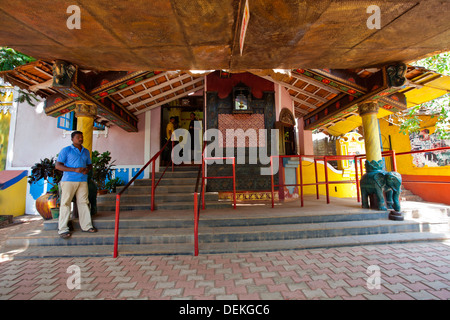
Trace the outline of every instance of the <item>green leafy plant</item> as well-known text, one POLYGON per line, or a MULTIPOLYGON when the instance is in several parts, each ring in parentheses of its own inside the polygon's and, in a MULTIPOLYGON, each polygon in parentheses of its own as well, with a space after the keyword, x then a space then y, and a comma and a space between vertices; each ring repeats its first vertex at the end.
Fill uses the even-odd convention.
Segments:
POLYGON ((55 168, 56 160, 53 156, 52 158, 48 158, 42 159, 31 167, 31 173, 28 180, 30 184, 37 182, 43 179, 53 187, 48 191, 52 194, 52 198, 56 198, 56 204, 58 208, 60 203, 59 183, 62 179, 63 173, 55 168))
POLYGON ((0 47, 0 71, 4 71, 11 70, 18 66, 23 65, 30 62, 37 60, 27 55, 21 53, 11 48, 5 47, 0 47))
POLYGON ((117 178, 110 179, 105 185, 105 186, 109 193, 115 193, 116 191, 117 186, 122 186, 124 185, 124 181, 121 179, 117 177, 117 178))
POLYGON ((94 150, 92 153, 92 163, 93 167, 92 172, 92 179, 96 185, 98 190, 106 190, 106 180, 111 178, 112 173, 114 164, 115 161, 111 162, 111 152, 107 151, 100 153, 94 150))
MULTIPOLYGON (((0 47, 0 71, 5 71, 12 70, 17 67, 34 61, 37 59, 21 53, 11 48, 4 47, 0 47)), ((23 103, 25 101, 33 107, 37 105, 40 101, 33 93, 27 92, 20 89, 18 91, 18 96, 15 100, 15 102, 23 103)))
MULTIPOLYGON (((409 134, 420 130, 420 120, 418 117, 419 114, 427 114, 432 117, 437 117, 435 133, 439 139, 450 139, 450 94, 445 95, 433 100, 413 107, 406 112, 398 115, 400 126, 400 131, 404 134, 409 134)), ((412 65, 422 67, 449 76, 450 74, 450 52, 446 52, 417 61, 412 65)))

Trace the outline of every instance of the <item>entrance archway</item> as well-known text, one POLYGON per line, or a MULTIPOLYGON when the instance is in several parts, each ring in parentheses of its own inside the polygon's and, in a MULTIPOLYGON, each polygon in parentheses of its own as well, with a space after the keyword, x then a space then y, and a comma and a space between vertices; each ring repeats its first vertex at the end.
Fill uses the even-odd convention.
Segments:
POLYGON ((296 146, 295 133, 295 119, 293 114, 288 108, 283 108, 280 113, 279 120, 274 126, 279 130, 280 143, 279 150, 280 155, 293 155, 297 154, 296 146))

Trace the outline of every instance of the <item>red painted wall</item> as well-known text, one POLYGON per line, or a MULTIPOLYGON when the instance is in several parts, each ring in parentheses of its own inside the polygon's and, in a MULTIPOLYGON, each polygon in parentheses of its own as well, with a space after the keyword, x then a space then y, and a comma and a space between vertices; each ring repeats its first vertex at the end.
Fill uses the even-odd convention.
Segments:
POLYGON ((229 78, 220 78, 220 71, 215 71, 207 76, 207 91, 217 91, 219 98, 223 99, 227 97, 232 91, 233 87, 234 87, 241 82, 247 86, 251 88, 254 97, 260 99, 263 95, 263 91, 274 91, 274 84, 270 81, 250 73, 241 73, 231 74, 229 78))
POLYGON ((402 174, 403 184, 406 189, 410 190, 414 194, 419 196, 426 201, 433 202, 448 204, 450 205, 450 183, 431 183, 434 182, 445 181, 450 182, 450 177, 446 176, 415 175, 408 175, 402 174), (408 183, 408 181, 425 181, 422 183, 408 183))

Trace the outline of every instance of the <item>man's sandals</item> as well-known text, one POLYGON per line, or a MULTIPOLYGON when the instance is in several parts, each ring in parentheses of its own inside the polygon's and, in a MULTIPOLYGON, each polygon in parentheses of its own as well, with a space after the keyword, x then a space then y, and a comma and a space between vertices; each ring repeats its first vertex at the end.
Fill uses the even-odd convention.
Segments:
MULTIPOLYGON (((60 234, 60 238, 65 239, 69 239, 71 237, 71 233, 69 232, 65 232, 60 234)), ((87 230, 86 231, 82 230, 83 232, 92 233, 96 233, 98 230, 94 227, 91 228, 87 230)))
POLYGON ((69 232, 65 232, 60 234, 60 238, 65 239, 67 239, 71 237, 71 233, 69 232))
POLYGON ((84 232, 92 233, 96 233, 97 231, 98 230, 94 227, 93 227, 89 229, 85 231, 86 230, 81 230, 84 232))

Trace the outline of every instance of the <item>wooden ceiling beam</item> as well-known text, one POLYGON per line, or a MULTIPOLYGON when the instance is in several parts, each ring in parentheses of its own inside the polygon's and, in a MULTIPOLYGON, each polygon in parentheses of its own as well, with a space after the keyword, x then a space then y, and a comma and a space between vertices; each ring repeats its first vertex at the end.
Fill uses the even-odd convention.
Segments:
POLYGON ((205 88, 203 83, 201 86, 190 89, 181 94, 179 94, 171 98, 167 99, 166 100, 155 104, 151 106, 144 109, 138 111, 133 114, 138 115, 145 112, 175 100, 186 96, 190 93, 192 93, 205 88))
POLYGON ((303 100, 296 97, 292 97, 291 95, 292 100, 296 102, 304 105, 311 108, 316 109, 319 107, 317 106, 316 106, 303 100))
POLYGON ((182 89, 184 90, 187 86, 193 85, 204 80, 203 77, 201 77, 194 80, 184 84, 171 90, 169 90, 160 94, 147 99, 141 101, 137 103, 127 107, 127 109, 134 109, 140 106, 150 102, 166 96, 176 92, 182 89))
POLYGON ((177 77, 172 79, 165 82, 152 87, 148 87, 148 89, 138 92, 132 95, 128 96, 123 99, 119 100, 119 102, 123 104, 124 103, 128 102, 140 96, 142 96, 146 94, 165 87, 169 85, 169 86, 173 83, 180 82, 185 79, 187 78, 191 78, 192 80, 192 76, 188 74, 185 74, 181 75, 181 74, 177 77))
POLYGON ((113 93, 113 94, 117 94, 133 88, 143 84, 144 83, 155 80, 168 73, 169 72, 163 72, 144 80, 136 83, 132 85, 125 88, 119 90, 113 93))
POLYGON ((329 92, 332 93, 336 94, 340 92, 334 88, 323 83, 317 80, 314 80, 301 74, 296 74, 298 73, 291 72, 291 75, 292 77, 307 83, 311 85, 316 86, 329 92))

